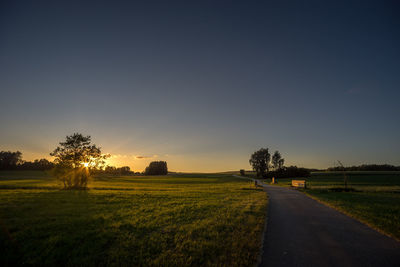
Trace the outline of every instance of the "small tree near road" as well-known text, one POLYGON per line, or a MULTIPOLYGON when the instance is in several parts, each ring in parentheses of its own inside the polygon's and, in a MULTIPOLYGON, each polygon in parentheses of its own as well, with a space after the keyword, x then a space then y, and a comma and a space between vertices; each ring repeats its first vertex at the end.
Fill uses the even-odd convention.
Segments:
POLYGON ((253 169, 256 173, 257 177, 266 177, 266 175, 267 171, 268 173, 271 156, 269 152, 268 148, 262 148, 252 154, 250 159, 249 162, 253 169))
POLYGON ((61 181, 65 189, 86 189, 91 175, 91 170, 99 169, 103 167, 105 163, 105 159, 110 155, 102 155, 100 147, 99 147, 91 143, 91 136, 84 136, 78 133, 74 133, 73 135, 67 136, 65 141, 59 143, 59 145, 50 155, 55 157, 54 161, 56 164, 53 172, 57 179, 61 181))

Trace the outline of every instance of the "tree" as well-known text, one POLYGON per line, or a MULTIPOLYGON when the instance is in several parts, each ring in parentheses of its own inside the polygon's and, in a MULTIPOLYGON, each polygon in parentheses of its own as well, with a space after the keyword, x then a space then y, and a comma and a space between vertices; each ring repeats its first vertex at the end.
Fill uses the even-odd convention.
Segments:
POLYGON ((130 174, 131 172, 130 167, 128 166, 124 166, 116 169, 121 173, 119 174, 130 174))
POLYGON ((240 174, 241 176, 245 176, 245 170, 244 169, 240 169, 240 174))
POLYGON ((17 168, 17 166, 23 162, 22 159, 22 153, 18 151, 14 152, 8 151, 1 151, 0 154, 0 169, 8 170, 17 168))
POLYGON ((266 177, 266 175, 267 171, 268 173, 271 156, 269 152, 268 148, 262 148, 252 154, 250 159, 249 162, 253 169, 256 173, 257 177, 266 177))
POLYGON ((284 165, 284 159, 283 158, 279 160, 278 165, 278 170, 282 169, 284 165))
POLYGON ((50 155, 55 157, 54 161, 56 165, 54 169, 54 174, 63 184, 65 189, 82 189, 87 188, 91 170, 100 169, 105 163, 105 159, 110 155, 103 155, 100 148, 93 144, 91 144, 91 136, 84 136, 78 133, 74 133, 73 135, 67 136, 65 142, 60 142, 59 145, 50 155))
POLYGON ((271 162, 274 169, 275 170, 279 169, 278 168, 278 164, 279 160, 281 157, 280 153, 277 151, 276 150, 272 156, 272 158, 271 162))
POLYGON ((168 174, 167 162, 163 161, 154 161, 150 163, 148 167, 146 167, 145 171, 145 175, 164 175, 168 174))
POLYGON ((272 157, 272 161, 271 159, 272 165, 275 171, 278 170, 282 169, 284 164, 284 160, 281 156, 281 155, 279 151, 275 151, 272 157))

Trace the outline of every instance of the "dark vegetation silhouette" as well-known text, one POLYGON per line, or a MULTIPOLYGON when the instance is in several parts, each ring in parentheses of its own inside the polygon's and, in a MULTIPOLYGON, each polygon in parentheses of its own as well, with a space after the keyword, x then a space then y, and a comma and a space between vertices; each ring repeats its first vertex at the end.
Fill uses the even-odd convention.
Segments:
POLYGON ((19 151, 14 152, 8 151, 1 151, 0 154, 0 169, 7 170, 9 170, 16 169, 18 165, 22 163, 22 153, 19 151))
POLYGON ((257 177, 264 178, 266 177, 266 173, 269 171, 271 156, 269 152, 268 148, 262 148, 257 151, 256 151, 252 154, 250 159, 249 162, 255 172, 257 177))
POLYGON ((239 171, 241 176, 245 176, 245 170, 244 169, 240 169, 240 171, 239 171))
POLYGON ((95 172, 99 173, 103 173, 113 175, 130 175, 134 174, 133 170, 132 172, 129 166, 117 167, 111 166, 107 166, 103 169, 105 170, 98 170, 95 172))
POLYGON ((282 158, 280 153, 278 152, 280 151, 275 151, 272 157, 272 165, 275 171, 281 169, 283 167, 284 163, 284 159, 282 158))
POLYGON ((53 167, 54 169, 55 164, 46 159, 37 159, 33 161, 24 161, 20 166, 19 164, 18 169, 23 170, 39 170, 43 171, 52 169, 53 167))
POLYGON ((266 174, 265 178, 273 178, 271 177, 280 178, 286 178, 305 177, 309 177, 311 174, 310 170, 306 168, 303 168, 295 166, 291 166, 287 167, 282 167, 281 169, 274 171, 270 171, 266 174))
POLYGON ((168 173, 167 162, 163 161, 154 161, 150 163, 148 167, 146 167, 144 174, 147 175, 167 175, 168 173))
POLYGON ((300 168, 296 166, 284 167, 284 160, 279 152, 280 151, 275 151, 272 157, 272 162, 271 160, 271 156, 268 148, 262 148, 253 153, 250 158, 249 162, 255 172, 258 178, 270 178, 275 177, 275 178, 298 177, 306 177, 310 176, 310 170, 304 168, 300 168))
POLYGON ((8 151, 1 151, 0 154, 0 170, 42 170, 42 171, 51 169, 54 167, 54 163, 51 162, 46 159, 37 159, 33 161, 26 161, 22 160, 22 153, 19 151, 14 152, 8 151))
POLYGON ((344 171, 342 170, 349 171, 400 171, 400 166, 395 166, 387 164, 363 164, 363 165, 347 167, 340 166, 330 167, 326 170, 329 171, 344 171))
MULTIPOLYGON (((14 152, 8 151, 0 151, 0 170, 25 170, 29 171, 32 170, 45 171, 50 170, 54 168, 56 164, 55 163, 43 158, 41 159, 36 159, 33 161, 26 161, 22 159, 22 153, 18 151, 14 152)), ((94 166, 90 167, 92 173, 101 174, 120 175, 124 175, 141 174, 139 173, 135 173, 131 170, 129 166, 116 167, 114 166, 107 166, 103 169, 99 168, 94 168, 94 166)))
POLYGON ((55 168, 53 169, 53 173, 58 180, 62 183, 65 189, 86 189, 93 170, 101 169, 105 163, 105 159, 110 156, 101 153, 101 148, 91 143, 91 136, 84 136, 78 133, 74 133, 73 135, 67 136, 65 141, 59 143, 59 145, 50 155, 55 157, 55 168))

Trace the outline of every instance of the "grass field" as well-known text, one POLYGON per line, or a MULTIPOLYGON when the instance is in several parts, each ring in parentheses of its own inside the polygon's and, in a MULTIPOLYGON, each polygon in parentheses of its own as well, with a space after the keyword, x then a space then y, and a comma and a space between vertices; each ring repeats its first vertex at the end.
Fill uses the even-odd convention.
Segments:
POLYGON ((71 191, 59 190, 53 178, 49 175, 42 172, 0 172, 0 252, 0 265, 82 266, 126 265, 133 266, 143 265, 184 266, 190 265, 227 266, 249 266, 255 263, 258 256, 266 214, 267 198, 264 191, 254 188, 251 182, 226 175, 179 175, 159 177, 130 176, 122 177, 99 177, 90 184, 91 189, 86 191, 71 191))
MULTIPOLYGON (((348 180, 348 186, 355 189, 355 192, 337 192, 330 190, 333 188, 343 188, 343 174, 334 172, 313 173, 311 177, 306 179, 309 189, 303 191, 312 197, 329 205, 355 218, 388 235, 400 240, 400 172, 347 172, 348 180)), ((279 179, 278 185, 283 186, 290 186, 292 179, 279 179)))
MULTIPOLYGON (((400 192, 400 172, 347 172, 346 174, 348 178, 348 186, 360 191, 377 192, 400 192)), ((344 182, 343 173, 339 172, 316 172, 312 173, 311 177, 307 178, 307 187, 314 189, 329 189, 335 187, 344 187, 344 182)), ((279 180, 278 185, 285 186, 291 186, 291 179, 287 179, 283 178, 279 180)), ((298 179, 304 179, 303 177, 298 179)))

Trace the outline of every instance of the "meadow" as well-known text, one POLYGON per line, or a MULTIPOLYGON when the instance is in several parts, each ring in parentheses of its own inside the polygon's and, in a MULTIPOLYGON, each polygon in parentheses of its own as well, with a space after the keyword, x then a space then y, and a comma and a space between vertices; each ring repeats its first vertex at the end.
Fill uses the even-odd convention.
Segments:
MULTIPOLYGON (((348 187, 355 190, 352 192, 346 192, 338 190, 344 187, 344 180, 343 173, 339 172, 318 172, 312 173, 311 177, 306 179, 308 188, 302 191, 312 197, 342 212, 359 220, 385 234, 400 240, 400 172, 347 172, 348 182, 348 187)), ((290 187, 292 179, 278 179, 278 185, 290 187)))
POLYGON ((253 183, 224 174, 180 174, 164 176, 106 176, 96 177, 88 190, 62 190, 50 174, 38 171, 17 171, 9 172, 1 171, 0 176, 0 262, 0 266, 16 266, 20 265, 37 266, 102 266, 106 265, 119 266, 124 265, 173 266, 246 266, 255 265, 260 249, 268 199, 265 192, 254 187, 253 183))

